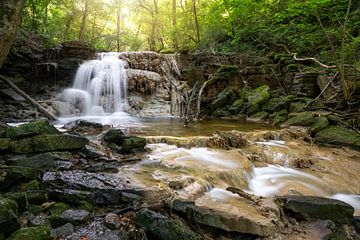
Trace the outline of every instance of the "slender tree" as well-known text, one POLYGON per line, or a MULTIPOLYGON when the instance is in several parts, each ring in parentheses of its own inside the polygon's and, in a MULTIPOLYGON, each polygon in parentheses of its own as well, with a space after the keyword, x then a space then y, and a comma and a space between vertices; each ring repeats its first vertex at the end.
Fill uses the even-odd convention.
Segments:
POLYGON ((192 10, 194 18, 195 28, 196 34, 196 38, 197 42, 200 42, 200 32, 198 20, 196 5, 196 0, 192 0, 192 10))
POLYGON ((172 19, 173 35, 173 48, 176 50, 178 50, 178 46, 177 33, 177 0, 172 0, 172 19))
POLYGON ((84 10, 83 12, 81 24, 79 35, 79 40, 81 41, 85 41, 86 25, 87 18, 89 13, 89 0, 85 0, 84 10))

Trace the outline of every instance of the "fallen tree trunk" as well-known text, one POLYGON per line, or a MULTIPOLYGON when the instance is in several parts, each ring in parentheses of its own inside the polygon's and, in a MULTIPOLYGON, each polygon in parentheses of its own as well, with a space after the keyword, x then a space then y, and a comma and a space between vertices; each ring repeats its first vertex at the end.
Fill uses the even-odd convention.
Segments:
POLYGON ((32 98, 16 86, 12 81, 1 75, 0 74, 0 79, 16 92, 26 99, 26 100, 42 113, 45 116, 50 120, 53 121, 57 120, 56 116, 50 112, 48 111, 42 106, 32 98))

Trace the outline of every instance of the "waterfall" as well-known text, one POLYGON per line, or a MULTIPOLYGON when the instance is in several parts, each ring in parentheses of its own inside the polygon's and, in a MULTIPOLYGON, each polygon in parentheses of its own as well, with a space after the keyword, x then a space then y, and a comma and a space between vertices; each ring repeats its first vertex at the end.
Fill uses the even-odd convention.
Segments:
POLYGON ((88 61, 82 64, 77 71, 72 88, 65 89, 61 95, 61 100, 80 110, 80 115, 84 116, 89 115, 101 115, 119 112, 123 112, 127 110, 127 78, 125 68, 125 62, 119 59, 119 53, 100 53, 97 60, 88 61))

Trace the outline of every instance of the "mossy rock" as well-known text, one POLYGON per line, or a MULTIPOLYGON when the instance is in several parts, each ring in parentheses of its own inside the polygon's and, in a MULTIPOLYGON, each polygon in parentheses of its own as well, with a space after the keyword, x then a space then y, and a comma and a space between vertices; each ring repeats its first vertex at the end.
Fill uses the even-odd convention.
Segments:
POLYGON ((25 192, 23 191, 34 190, 40 190, 40 185, 39 181, 35 180, 33 180, 27 183, 23 183, 18 186, 17 187, 16 189, 20 191, 21 191, 25 192))
POLYGON ((330 126, 318 132, 315 136, 315 138, 318 143, 327 144, 337 145, 344 146, 348 146, 356 149, 360 149, 360 134, 359 134, 352 130, 339 126, 330 126))
POLYGON ((12 166, 9 171, 7 175, 5 176, 4 181, 5 188, 13 187, 20 183, 24 183, 28 182, 32 180, 36 180, 39 176, 39 172, 36 170, 31 168, 19 166, 12 166))
POLYGON ((269 88, 267 85, 264 85, 257 88, 250 92, 250 93, 247 99, 250 105, 252 105, 256 104, 260 105, 266 102, 270 97, 269 88))
POLYGON ((261 109, 264 111, 271 113, 279 111, 282 109, 284 109, 286 106, 286 100, 285 102, 284 98, 278 97, 280 98, 271 98, 263 105, 261 109))
POLYGON ((5 151, 9 149, 10 147, 10 143, 11 139, 9 138, 0 138, 0 152, 3 151, 5 151))
POLYGON ((27 209, 30 203, 31 204, 41 204, 47 201, 48 199, 47 192, 43 190, 29 190, 25 192, 9 192, 5 194, 5 198, 11 199, 17 202, 19 210, 19 211, 23 211, 27 209))
POLYGON ((86 201, 81 201, 79 205, 78 204, 77 209, 84 210, 90 212, 92 212, 94 208, 94 206, 90 203, 86 201))
POLYGON ((273 121, 273 125, 277 125, 281 124, 287 120, 287 117, 288 113, 286 109, 284 109, 282 110, 274 113, 270 116, 274 118, 273 121))
POLYGON ((311 133, 316 133, 325 128, 329 125, 329 122, 327 118, 328 117, 322 116, 316 118, 314 124, 311 125, 309 130, 310 130, 311 133))
POLYGON ((289 115, 290 118, 283 124, 286 126, 307 126, 311 125, 315 122, 315 118, 312 112, 303 112, 295 115, 289 115))
POLYGON ((228 111, 232 114, 238 114, 242 109, 245 103, 245 100, 243 99, 238 99, 229 107, 228 111))
POLYGON ((222 108, 220 109, 216 109, 212 114, 213 117, 222 117, 229 116, 232 114, 226 109, 228 108, 222 108))
POLYGON ((29 157, 21 158, 19 157, 12 159, 14 160, 7 161, 12 164, 10 165, 27 167, 41 170, 48 170, 56 168, 57 164, 55 160, 56 158, 53 154, 49 153, 41 153, 43 154, 39 154, 29 157))
POLYGON ((13 139, 19 139, 23 138, 30 137, 42 134, 58 134, 59 132, 54 126, 50 125, 48 121, 46 120, 36 120, 34 121, 20 125, 16 127, 8 128, 5 131, 6 137, 13 139))
POLYGON ((16 202, 12 200, 1 197, 0 198, 0 232, 4 234, 5 237, 9 235, 16 230, 20 228, 20 223, 17 216, 18 212, 18 207, 16 202))
POLYGON ((10 240, 46 240, 50 239, 50 228, 46 226, 39 226, 37 227, 33 227, 23 228, 18 230, 14 233, 11 235, 10 240))
POLYGON ((78 136, 66 134, 56 134, 52 135, 46 134, 42 134, 44 135, 39 135, 34 137, 11 142, 11 151, 14 153, 33 153, 55 151, 74 150, 78 149, 82 149, 89 142, 86 138, 78 136))
POLYGON ((68 204, 61 202, 57 202, 59 203, 55 203, 53 206, 52 205, 49 209, 50 214, 53 216, 60 216, 64 211, 69 209, 70 208, 68 204))
POLYGON ((141 137, 133 136, 127 136, 129 137, 125 137, 123 143, 121 147, 121 153, 129 153, 142 152, 146 150, 144 148, 146 144, 146 139, 141 137))
POLYGON ((117 151, 117 152, 125 154, 144 151, 144 148, 146 144, 146 139, 141 137, 133 136, 125 136, 123 132, 121 130, 117 129, 111 129, 105 134, 103 139, 111 149, 117 151))
POLYGON ((217 109, 222 108, 234 102, 238 97, 237 93, 237 89, 234 87, 231 86, 226 88, 223 91, 218 94, 216 98, 210 105, 211 111, 213 111, 217 109))
POLYGON ((289 109, 290 107, 290 112, 299 112, 303 110, 305 108, 306 104, 301 102, 292 102, 291 104, 290 102, 289 109))
POLYGON ((169 218, 161 214, 155 212, 148 209, 142 209, 136 214, 134 221, 137 225, 141 227, 147 232, 151 232, 157 239, 164 240, 181 240, 185 239, 190 240, 196 240, 202 238, 194 232, 189 228, 178 221, 169 218))
POLYGON ((111 130, 107 131, 103 138, 103 139, 106 143, 111 144, 122 145, 123 137, 124 139, 125 135, 122 131, 123 130, 117 129, 109 129, 111 130))
POLYGON ((262 112, 259 112, 250 116, 251 118, 266 119, 268 117, 269 113, 265 111, 260 111, 262 112))
POLYGON ((247 115, 252 115, 257 113, 261 111, 261 110, 258 104, 253 104, 248 108, 247 113, 247 115))

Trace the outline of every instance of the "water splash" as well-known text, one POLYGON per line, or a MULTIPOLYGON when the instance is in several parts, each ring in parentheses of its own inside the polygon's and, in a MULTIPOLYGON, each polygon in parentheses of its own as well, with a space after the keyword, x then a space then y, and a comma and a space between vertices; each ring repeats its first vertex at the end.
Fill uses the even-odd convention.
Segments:
POLYGON ((80 116, 99 115, 109 114, 117 112, 124 112, 127 108, 127 78, 125 68, 125 62, 119 59, 119 53, 102 53, 98 55, 99 59, 88 61, 82 64, 77 71, 73 87, 65 90, 61 95, 61 100, 69 104, 73 107, 80 110, 80 116))

